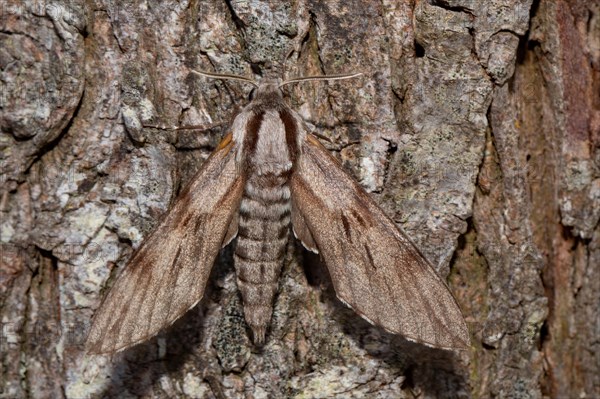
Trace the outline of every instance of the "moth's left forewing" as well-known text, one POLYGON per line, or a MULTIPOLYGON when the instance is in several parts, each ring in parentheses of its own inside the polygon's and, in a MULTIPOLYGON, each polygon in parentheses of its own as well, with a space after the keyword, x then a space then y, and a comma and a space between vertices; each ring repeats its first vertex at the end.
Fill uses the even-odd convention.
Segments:
POLYGON ((291 180, 293 211, 292 221, 302 221, 293 229, 306 230, 327 265, 338 297, 363 317, 393 333, 398 333, 413 341, 440 348, 463 348, 469 345, 468 330, 458 305, 446 285, 414 245, 381 210, 363 189, 342 168, 340 163, 310 134, 302 143, 291 180))
POLYGON ((88 335, 86 346, 89 353, 110 353, 122 350, 148 339, 179 318, 202 298, 207 280, 214 260, 223 244, 234 237, 238 229, 234 217, 238 209, 243 189, 244 177, 239 171, 234 158, 236 146, 229 134, 204 164, 155 229, 144 241, 115 282, 96 313, 88 335))

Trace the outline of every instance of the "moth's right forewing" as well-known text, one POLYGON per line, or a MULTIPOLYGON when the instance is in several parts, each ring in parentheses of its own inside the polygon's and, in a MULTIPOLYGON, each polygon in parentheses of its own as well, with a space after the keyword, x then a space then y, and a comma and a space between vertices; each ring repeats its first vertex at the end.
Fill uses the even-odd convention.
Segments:
POLYGON ((292 220, 301 220, 300 230, 307 229, 329 270, 335 290, 339 298, 366 319, 394 333, 398 333, 413 341, 440 348, 466 348, 469 343, 468 330, 458 305, 446 285, 414 245, 383 212, 360 186, 342 168, 338 161, 312 136, 308 136, 301 147, 300 155, 291 178, 291 189, 294 214, 292 220))
POLYGON ((238 210, 243 190, 244 179, 235 163, 235 144, 228 135, 180 195, 162 221, 136 252, 105 298, 95 315, 86 344, 89 353, 109 353, 119 351, 156 335, 161 329, 175 321, 198 302, 202 297, 212 265, 224 241, 235 235, 231 227, 232 221, 238 210))

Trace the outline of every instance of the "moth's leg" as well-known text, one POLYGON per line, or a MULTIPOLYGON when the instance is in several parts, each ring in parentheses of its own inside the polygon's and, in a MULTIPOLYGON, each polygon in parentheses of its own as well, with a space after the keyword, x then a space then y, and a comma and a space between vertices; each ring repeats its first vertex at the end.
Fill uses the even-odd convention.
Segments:
MULTIPOLYGON (((321 140, 329 143, 333 145, 334 145, 338 144, 330 138, 316 131, 311 131, 311 134, 315 136, 321 140)), ((362 143, 358 140, 352 140, 354 141, 349 141, 344 144, 346 145, 354 145, 362 143)))
POLYGON ((333 140, 326 136, 321 134, 320 133, 316 131, 312 131, 311 134, 312 134, 318 138, 331 144, 335 144, 333 140))

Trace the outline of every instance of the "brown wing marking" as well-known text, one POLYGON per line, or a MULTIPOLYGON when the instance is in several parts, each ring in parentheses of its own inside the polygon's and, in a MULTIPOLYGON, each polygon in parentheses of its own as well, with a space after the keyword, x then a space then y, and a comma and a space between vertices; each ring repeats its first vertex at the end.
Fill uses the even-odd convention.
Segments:
POLYGON ((95 315, 86 345, 90 353, 108 353, 122 350, 151 337, 180 317, 201 299, 215 258, 228 235, 232 235, 230 226, 239 207, 245 180, 235 162, 235 144, 228 134, 181 194, 156 228, 146 239, 118 278, 95 315))
POLYGON ((447 286, 411 241, 383 212, 362 188, 342 168, 338 161, 313 137, 309 135, 303 145, 291 181, 293 207, 301 217, 299 227, 309 231, 329 270, 338 297, 364 318, 393 333, 401 334, 409 340, 439 348, 466 348, 469 344, 469 336, 467 327, 458 305, 447 286))

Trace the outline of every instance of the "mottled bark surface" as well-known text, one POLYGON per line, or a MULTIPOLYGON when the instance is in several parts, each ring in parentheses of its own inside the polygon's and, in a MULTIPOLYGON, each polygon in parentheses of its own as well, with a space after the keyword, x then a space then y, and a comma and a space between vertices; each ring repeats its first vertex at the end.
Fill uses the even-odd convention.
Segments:
POLYGON ((593 1, 533 0, 267 1, 0 1, 0 148, 1 152, 0 397, 166 397, 217 398, 349 397, 410 398, 416 397, 587 398, 600 397, 600 5, 593 1), (472 332, 472 350, 455 354, 414 345, 369 324, 337 301, 325 266, 294 243, 289 246, 266 346, 261 351, 251 344, 233 274, 230 248, 216 262, 204 300, 173 326, 146 343, 109 358, 84 356, 81 346, 95 308, 131 254, 219 140, 236 109, 245 103, 249 88, 238 83, 207 80, 188 73, 190 68, 247 75, 292 76, 364 71, 365 77, 349 81, 295 85, 288 89, 288 100, 314 130, 331 139, 328 146, 421 248, 456 294, 472 332), (172 131, 147 126, 200 126, 206 129, 172 131))

